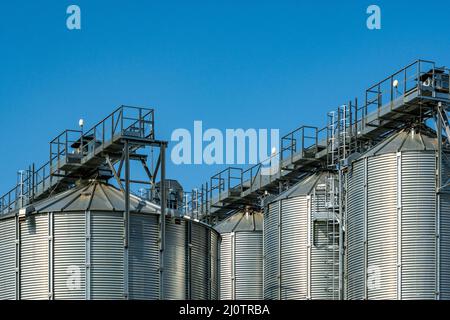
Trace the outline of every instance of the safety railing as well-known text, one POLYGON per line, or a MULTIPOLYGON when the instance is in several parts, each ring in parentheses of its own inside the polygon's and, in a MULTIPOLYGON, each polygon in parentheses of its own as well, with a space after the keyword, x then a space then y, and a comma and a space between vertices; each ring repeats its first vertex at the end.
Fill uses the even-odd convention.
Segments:
POLYGON ((79 156, 81 159, 81 154, 80 150, 82 139, 82 131, 78 130, 65 130, 51 141, 50 142, 50 167, 53 169, 58 170, 59 167, 65 163, 70 155, 75 156, 79 156))
POLYGON ((15 209, 16 200, 17 192, 17 187, 15 187, 3 195, 0 199, 0 212, 1 214, 5 214, 15 209))
POLYGON ((299 155, 303 158, 310 158, 314 157, 318 150, 318 135, 319 131, 317 127, 307 126, 302 126, 289 133, 281 138, 281 148, 280 152, 281 160, 284 160, 289 158, 293 159, 295 155, 299 155))
POLYGON ((448 82, 449 70, 446 68, 436 68, 435 62, 424 60, 417 60, 367 89, 365 95, 365 103, 358 111, 360 117, 355 120, 367 119, 367 115, 375 113, 379 116, 381 108, 387 106, 392 109, 396 100, 406 97, 413 93, 417 93, 420 96, 431 96, 436 92, 447 94, 450 99, 448 82))
POLYGON ((83 158, 89 158, 93 156, 100 147, 104 147, 123 137, 131 137, 145 139, 155 139, 154 124, 154 110, 146 108, 130 106, 121 106, 113 112, 95 125, 85 133, 79 130, 66 130, 50 141, 49 161, 37 169, 33 167, 28 170, 26 176, 23 180, 22 184, 28 187, 19 189, 18 185, 5 194, 0 197, 0 213, 7 213, 31 202, 36 195, 43 194, 58 183, 66 172, 64 166, 67 162, 68 157, 74 156, 75 160, 74 163, 81 163, 83 158), (20 190, 20 200, 18 195, 20 190))
POLYGON ((209 196, 211 200, 216 197, 221 198, 224 193, 232 190, 238 192, 242 192, 242 169, 234 167, 228 167, 210 178, 210 183, 209 196))
POLYGON ((154 130, 154 110, 145 108, 128 106, 121 106, 108 116, 95 125, 82 136, 82 148, 83 156, 92 156, 98 148, 103 148, 117 139, 125 136, 146 139, 154 139, 155 135, 154 130))

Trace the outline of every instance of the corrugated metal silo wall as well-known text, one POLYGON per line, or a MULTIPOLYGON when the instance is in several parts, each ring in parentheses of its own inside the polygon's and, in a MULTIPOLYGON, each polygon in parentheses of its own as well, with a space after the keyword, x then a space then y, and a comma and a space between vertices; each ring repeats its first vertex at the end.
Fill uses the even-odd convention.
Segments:
POLYGON ((402 210, 401 233, 401 262, 402 266, 401 281, 401 299, 434 299, 437 290, 436 283, 436 209, 435 166, 436 158, 434 152, 404 152, 401 157, 402 168, 401 177, 402 210))
POLYGON ((397 204, 396 191, 397 183, 396 179, 397 173, 397 160, 395 154, 387 154, 368 159, 368 186, 367 209, 368 213, 367 228, 367 238, 368 244, 367 261, 368 277, 369 281, 368 290, 368 299, 396 299, 397 293, 396 285, 397 271, 397 204), (380 278, 377 284, 377 278, 380 278))
POLYGON ((324 193, 311 196, 311 200, 306 196, 299 196, 282 200, 269 204, 265 213, 264 226, 264 299, 296 300, 311 299, 337 299, 339 286, 339 254, 332 240, 338 235, 338 226, 329 225, 326 221, 317 221, 314 227, 313 218, 315 213, 326 212, 324 193), (311 250, 308 254, 308 244, 311 244, 311 250))
MULTIPOLYGON (((20 224, 20 236, 16 250, 16 231, 17 217, 13 216, 0 219, 0 293, 0 299, 16 299, 16 292, 20 292, 19 299, 125 299, 125 278, 124 221, 122 212, 89 212, 61 212, 45 214, 35 214, 23 220, 20 224), (20 262, 20 278, 16 278, 16 256, 20 262), (16 289, 16 280, 19 285, 16 289)), ((165 287, 165 299, 218 299, 218 251, 219 235, 208 226, 191 221, 167 219, 166 250, 166 268, 164 273, 165 287), (191 232, 192 246, 188 243, 188 232, 191 232), (189 274, 187 261, 189 254, 191 263, 189 274), (191 293, 188 297, 188 287, 191 293)), ((133 214, 130 223, 130 238, 128 258, 129 299, 159 299, 159 240, 158 216, 151 214, 133 214)))
POLYGON ((262 232, 250 231, 248 232, 239 232, 235 233, 235 268, 236 284, 235 288, 236 292, 236 299, 255 300, 262 299, 262 232))
POLYGON ((186 299, 186 288, 187 274, 186 270, 187 262, 186 248, 187 240, 187 222, 183 220, 175 223, 170 221, 169 219, 166 219, 166 247, 164 265, 165 263, 164 282, 164 299, 177 300, 186 299))
MULTIPOLYGON (((444 190, 440 197, 440 209, 441 213, 440 220, 440 265, 440 299, 450 300, 450 188, 448 185, 444 190)), ((450 176, 450 154, 444 153, 442 165, 443 165, 443 178, 444 184, 450 176)))
POLYGON ((214 229, 209 229, 210 237, 210 254, 209 258, 210 268, 210 295, 209 299, 214 300, 219 300, 219 278, 220 280, 219 274, 220 270, 219 263, 219 256, 220 250, 219 246, 220 242, 220 236, 214 229))
POLYGON ((124 224, 123 213, 105 212, 91 212, 91 234, 92 238, 91 247, 91 299, 124 299, 124 247, 123 236, 124 224))
POLYGON ((192 223, 191 228, 191 298, 193 300, 207 300, 209 295, 209 281, 207 276, 210 272, 208 260, 209 250, 208 244, 209 230, 200 225, 192 223))
POLYGON ((264 299, 269 300, 274 300, 279 299, 279 268, 280 264, 279 245, 280 232, 279 227, 279 205, 278 201, 273 203, 269 204, 264 213, 264 218, 263 223, 264 227, 263 238, 263 281, 264 299))
POLYGON ((301 300, 307 298, 308 290, 307 286, 308 266, 307 250, 308 240, 308 208, 307 199, 304 195, 298 197, 281 200, 281 258, 281 300, 301 300))
POLYGON ((232 261, 233 253, 232 238, 231 233, 221 233, 220 256, 220 300, 229 300, 233 299, 233 287, 232 274, 233 270, 232 261))
POLYGON ((440 242, 440 298, 444 300, 450 300, 450 194, 448 189, 445 194, 442 194, 441 199, 441 213, 442 211, 440 222, 440 235, 441 233, 440 242))
POLYGON ((86 286, 86 267, 85 263, 86 259, 86 216, 84 212, 74 212, 70 213, 63 213, 53 214, 54 243, 53 244, 54 277, 53 281, 54 299, 62 299, 81 300, 86 298, 85 292, 86 286))
POLYGON ((222 234, 221 251, 221 300, 229 299, 250 300, 259 300, 263 298, 262 285, 262 252, 263 240, 262 231, 240 231, 233 234, 229 233, 222 234), (233 293, 232 276, 234 276, 234 295, 233 293))
POLYGON ((446 194, 441 195, 440 234, 440 290, 437 281, 437 251, 436 232, 437 228, 436 187, 436 152, 408 151, 407 152, 387 154, 356 161, 349 176, 348 203, 348 244, 347 295, 348 299, 364 299, 366 289, 368 299, 435 299, 437 290, 441 292, 441 298, 448 298, 449 289, 446 275, 450 270, 450 260, 447 253, 450 248, 448 219, 450 198, 446 194), (367 250, 365 254, 364 243, 365 225, 367 221, 367 250), (368 190, 364 188, 366 178, 368 190), (365 265, 365 255, 367 255, 367 265, 365 265), (364 282, 367 274, 367 283, 364 282))
POLYGON ((49 222, 49 218, 48 214, 33 215, 20 224, 21 237, 20 246, 21 255, 20 259, 21 263, 20 275, 21 279, 20 284, 20 298, 26 300, 34 300, 39 299, 44 300, 49 298, 49 249, 49 235, 48 231, 49 222))
POLYGON ((365 199, 365 161, 359 161, 354 163, 348 177, 347 228, 346 236, 347 238, 347 264, 346 277, 347 299, 352 300, 357 300, 364 299, 365 291, 365 283, 364 279, 365 275, 364 259, 364 221, 365 199))
POLYGON ((129 289, 130 299, 143 300, 154 300, 159 299, 159 290, 160 286, 159 277, 159 241, 158 216, 146 214, 137 214, 131 214, 130 229, 129 264, 129 289))
POLYGON ((10 218, 0 219, 0 289, 0 300, 12 300, 16 299, 16 273, 15 269, 16 265, 16 246, 15 242, 16 238, 16 221, 15 217, 8 217, 10 218))

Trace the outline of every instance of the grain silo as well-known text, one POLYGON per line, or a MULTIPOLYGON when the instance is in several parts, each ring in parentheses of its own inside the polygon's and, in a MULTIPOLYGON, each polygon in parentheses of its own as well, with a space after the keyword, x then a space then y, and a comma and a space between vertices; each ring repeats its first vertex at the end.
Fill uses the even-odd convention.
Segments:
POLYGON ((245 211, 241 211, 229 217, 216 226, 216 230, 221 234, 220 255, 220 300, 226 300, 234 299, 243 300, 258 300, 263 299, 263 214, 259 212, 245 211))
POLYGON ((267 205, 264 217, 264 299, 296 300, 311 299, 339 299, 339 225, 336 217, 337 207, 336 179, 334 174, 326 172, 318 172, 307 177, 283 193, 267 205))
POLYGON ((160 242, 159 225, 160 207, 134 196, 130 197, 129 243, 125 244, 124 193, 112 186, 100 181, 92 181, 35 203, 22 210, 0 216, 0 299, 218 299, 218 233, 204 224, 193 220, 166 216, 166 246, 164 252, 164 269, 160 270, 160 242), (162 282, 164 288, 162 297, 160 287, 162 282))
MULTIPOLYGON (((391 136, 364 154, 350 166, 348 175, 347 270, 347 299, 450 299, 450 294, 450 217, 450 196, 443 190, 437 190, 438 176, 437 138, 434 132, 424 126, 405 130, 391 136)), ((443 152, 443 172, 448 172, 448 153, 443 152)))

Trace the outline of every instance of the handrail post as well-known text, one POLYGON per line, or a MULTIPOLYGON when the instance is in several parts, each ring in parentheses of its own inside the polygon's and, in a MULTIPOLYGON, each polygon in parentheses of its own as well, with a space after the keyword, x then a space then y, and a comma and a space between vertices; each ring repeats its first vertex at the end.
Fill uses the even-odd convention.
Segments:
POLYGON ((315 153, 318 153, 319 149, 318 140, 319 142, 318 138, 319 139, 318 137, 319 133, 317 126, 315 129, 315 153))
POLYGON ((391 76, 390 81, 390 110, 392 110, 394 98, 394 94, 393 81, 394 81, 393 76, 391 76))
POLYGON ((124 118, 124 110, 123 106, 121 106, 120 115, 120 120, 121 124, 120 131, 120 135, 123 135, 123 130, 124 130, 123 126, 124 118))
POLYGON ((302 127, 302 131, 301 132, 302 138, 301 143, 302 141, 301 149, 301 153, 303 159, 305 156, 304 148, 305 138, 305 127, 302 127))
POLYGON ((139 108, 139 125, 140 137, 143 138, 144 138, 143 129, 142 114, 142 110, 143 109, 139 108))
POLYGON ((409 69, 405 68, 404 73, 404 80, 403 91, 403 95, 406 95, 407 87, 407 70, 409 69))
POLYGON ((111 140, 113 140, 114 136, 115 120, 115 113, 113 113, 111 119, 112 123, 111 121, 111 140))
POLYGON ((421 62, 419 59, 418 63, 417 72, 417 85, 418 95, 421 96, 421 79, 420 81, 421 73, 421 62))
POLYGON ((378 92, 377 109, 377 113, 379 119, 380 114, 380 110, 382 103, 382 95, 381 86, 379 83, 378 88, 378 92))

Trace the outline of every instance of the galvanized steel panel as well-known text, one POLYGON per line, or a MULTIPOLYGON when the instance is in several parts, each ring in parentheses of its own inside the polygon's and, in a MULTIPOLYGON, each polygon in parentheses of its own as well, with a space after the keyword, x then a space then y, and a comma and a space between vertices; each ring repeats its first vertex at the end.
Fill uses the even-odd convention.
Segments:
MULTIPOLYGON (((405 151, 398 155, 394 153, 368 158, 368 299, 435 299, 437 289, 436 262, 441 261, 441 282, 440 286, 441 298, 448 298, 444 292, 448 293, 450 262, 447 254, 450 243, 448 218, 450 196, 441 195, 441 240, 440 257, 436 258, 436 199, 435 152, 423 151, 405 151)), ((364 229, 363 221, 364 203, 364 191, 362 185, 363 160, 354 164, 353 172, 349 175, 348 204, 348 299, 362 298, 361 285, 361 277, 355 282, 355 270, 360 270, 364 247, 359 245, 364 229)))
MULTIPOLYGON (((173 221, 170 219, 166 219, 166 243, 164 263, 165 264, 164 273, 164 299, 173 300, 179 300, 186 299, 186 285, 187 279, 186 275, 187 257, 186 252, 187 246, 186 221, 182 220, 173 221)), ((206 277, 207 273, 202 276, 206 277)))
POLYGON ((364 161, 356 161, 353 165, 348 177, 348 189, 347 212, 347 230, 346 234, 347 240, 347 268, 346 272, 347 282, 347 299, 352 300, 360 300, 364 298, 364 237, 364 212, 365 200, 364 177, 365 165, 364 161))
POLYGON ((129 264, 129 298, 140 300, 154 300, 159 299, 159 254, 158 231, 158 215, 138 214, 131 213, 130 224, 129 264))
POLYGON ((258 231, 247 231, 245 232, 239 232, 235 233, 235 257, 234 262, 236 282, 235 289, 235 297, 239 300, 258 300, 262 299, 262 232, 258 231))
POLYGON ((53 221, 54 231, 53 247, 54 261, 54 298, 58 299, 85 300, 85 285, 86 281, 85 272, 85 214, 84 212, 73 212, 71 213, 54 213, 53 221))
POLYGON ((44 300, 49 298, 49 286, 48 275, 49 271, 48 248, 48 214, 41 214, 28 217, 21 225, 21 271, 20 283, 21 299, 28 300, 44 300))
POLYGON ((264 212, 264 220, 263 224, 264 226, 263 241, 264 245, 263 250, 263 271, 264 281, 263 285, 264 295, 264 299, 271 300, 279 299, 279 266, 280 262, 279 241, 279 224, 278 220, 279 216, 278 212, 279 210, 279 202, 275 202, 268 205, 268 209, 264 212))
POLYGON ((440 261, 440 299, 445 300, 450 300, 450 194, 446 193, 441 195, 440 218, 440 261))
POLYGON ((231 300, 233 297, 232 281, 233 265, 233 258, 232 237, 230 233, 221 234, 220 255, 220 300, 231 300))
POLYGON ((16 273, 15 269, 16 263, 16 247, 15 243, 16 237, 16 221, 15 217, 4 219, 0 219, 0 300, 12 300, 16 299, 16 273))
POLYGON ((301 196, 297 197, 281 200, 281 268, 281 300, 299 300, 307 298, 307 272, 308 268, 307 255, 307 247, 308 243, 307 234, 307 218, 308 214, 307 205, 307 200, 306 196, 301 196))
POLYGON ((124 299, 124 241, 123 243, 124 227, 123 214, 112 212, 91 212, 91 232, 92 236, 91 249, 91 298, 107 300, 112 299, 124 299))
POLYGON ((191 256, 191 300, 207 300, 209 293, 209 281, 208 277, 209 273, 208 258, 209 251, 208 246, 208 229, 204 226, 200 224, 192 223, 191 228, 191 237, 192 241, 191 256))
POLYGON ((220 236, 217 232, 210 228, 210 248, 211 246, 210 255, 210 292, 210 299, 215 300, 219 299, 219 269, 220 271, 219 262, 219 248, 220 236))
POLYGON ((368 250, 367 255, 368 299, 397 299, 397 159, 396 154, 386 154, 368 159, 368 197, 367 210, 368 250))
POLYGON ((435 152, 403 152, 402 157, 402 258, 402 277, 401 281, 402 293, 402 299, 435 299, 436 285, 436 217, 435 160, 436 162, 435 152))

